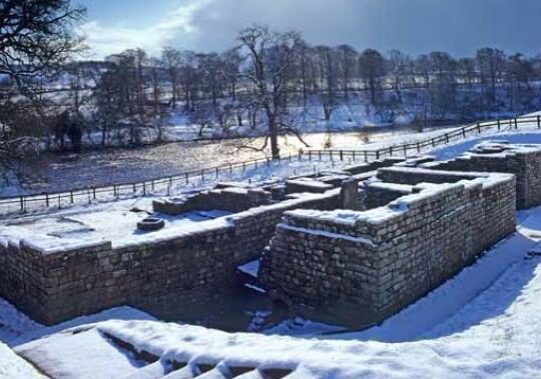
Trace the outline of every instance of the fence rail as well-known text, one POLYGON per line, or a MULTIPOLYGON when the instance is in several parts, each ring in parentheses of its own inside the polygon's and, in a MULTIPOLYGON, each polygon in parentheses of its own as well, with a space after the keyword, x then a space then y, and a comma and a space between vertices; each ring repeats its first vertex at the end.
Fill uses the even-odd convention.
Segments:
POLYGON ((62 208, 78 204, 91 203, 99 200, 131 198, 156 193, 170 194, 173 187, 181 185, 188 185, 196 181, 217 180, 236 171, 265 166, 279 165, 293 161, 309 161, 326 159, 343 161, 347 160, 367 162, 389 157, 415 155, 436 147, 477 135, 489 130, 518 130, 523 124, 533 124, 541 130, 541 116, 526 116, 511 119, 481 122, 460 127, 435 137, 415 142, 391 146, 375 150, 318 150, 314 149, 302 150, 295 154, 273 160, 265 158, 236 163, 232 163, 194 171, 188 171, 175 175, 134 182, 115 183, 107 186, 78 188, 65 192, 54 192, 31 195, 0 198, 0 214, 6 215, 53 207, 62 208))

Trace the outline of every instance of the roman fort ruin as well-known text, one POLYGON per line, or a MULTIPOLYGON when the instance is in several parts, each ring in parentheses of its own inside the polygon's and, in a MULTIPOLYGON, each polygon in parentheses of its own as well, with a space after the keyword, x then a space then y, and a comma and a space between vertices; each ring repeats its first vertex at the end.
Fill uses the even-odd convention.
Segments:
POLYGON ((344 170, 271 181, 260 184, 222 183, 212 189, 154 201, 152 218, 163 220, 164 227, 153 231, 136 230, 136 221, 145 217, 137 210, 123 215, 114 230, 99 229, 91 214, 32 220, 7 226, 0 237, 0 294, 34 319, 47 325, 119 305, 131 305, 146 310, 159 303, 182 300, 186 305, 218 296, 222 290, 236 285, 237 266, 260 259, 258 285, 274 299, 286 304, 293 312, 337 323, 363 327, 379 322, 420 298, 475 261, 478 256, 515 230, 516 210, 541 204, 541 148, 527 145, 512 145, 499 141, 480 145, 453 161, 436 161, 430 157, 382 160, 349 167, 344 170), (20 237, 24 228, 36 228, 32 238, 20 237))

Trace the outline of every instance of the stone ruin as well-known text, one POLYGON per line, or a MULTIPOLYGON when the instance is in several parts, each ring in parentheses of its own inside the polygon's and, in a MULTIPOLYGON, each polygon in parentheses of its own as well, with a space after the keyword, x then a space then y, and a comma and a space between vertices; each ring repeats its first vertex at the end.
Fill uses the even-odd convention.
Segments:
MULTIPOLYGON (((515 230, 515 177, 510 174, 486 174, 470 178, 466 175, 458 182, 446 184, 428 183, 425 175, 436 175, 439 181, 446 173, 413 168, 394 168, 380 171, 387 181, 405 174, 412 180, 420 172, 422 184, 402 186, 410 192, 385 205, 363 211, 335 210, 331 211, 295 210, 286 212, 262 258, 260 279, 274 296, 307 317, 359 327, 379 322, 416 300, 441 284, 464 267, 472 263, 479 254, 515 230)), ((378 193, 386 193, 383 183, 379 183, 378 193)), ((449 183, 459 178, 450 174, 449 183)), ((394 183, 390 188, 392 193, 396 194, 394 183)))
POLYGON ((80 241, 37 234, 30 238, 0 230, 0 294, 37 321, 50 324, 120 305, 131 305, 150 311, 160 304, 179 299, 186 304, 212 299, 226 289, 235 286, 237 266, 260 258, 259 283, 273 298, 287 304, 292 310, 316 319, 363 327, 380 321, 416 300, 474 261, 475 257, 515 230, 515 209, 540 204, 541 149, 534 146, 522 146, 499 143, 502 149, 487 145, 452 161, 438 162, 429 156, 405 160, 396 158, 355 165, 338 172, 327 172, 258 184, 222 183, 212 189, 155 201, 153 217, 166 220, 164 229, 139 235, 136 241, 128 243, 101 236, 80 241), (171 223, 192 211, 222 211, 221 215, 188 227, 176 227, 171 223))
POLYGON ((457 171, 500 172, 511 173, 515 175, 517 184, 517 209, 524 209, 537 205, 541 203, 541 150, 539 145, 516 145, 510 144, 505 141, 496 140, 484 142, 477 145, 468 152, 452 160, 426 163, 421 166, 441 170, 457 171))

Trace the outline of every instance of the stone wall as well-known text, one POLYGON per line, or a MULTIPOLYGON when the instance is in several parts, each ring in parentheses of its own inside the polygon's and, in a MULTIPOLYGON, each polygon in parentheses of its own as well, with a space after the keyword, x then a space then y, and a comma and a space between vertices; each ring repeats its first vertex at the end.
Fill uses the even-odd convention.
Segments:
POLYGON ((222 210, 234 213, 245 211, 251 208, 271 203, 271 193, 259 188, 226 187, 228 188, 218 188, 204 191, 178 198, 170 198, 157 200, 153 201, 153 208, 155 212, 171 215, 177 215, 193 211, 216 210, 222 210))
POLYGON ((402 196, 412 193, 412 186, 408 185, 392 183, 380 182, 373 182, 365 183, 362 189, 364 209, 371 209, 386 205, 391 202, 402 196))
POLYGON ((288 210, 301 208, 334 209, 339 205, 339 188, 323 194, 302 196, 275 204, 256 208, 230 216, 225 219, 202 222, 200 230, 185 233, 172 231, 164 237, 152 238, 152 234, 146 242, 121 246, 112 246, 110 241, 91 241, 83 244, 45 249, 38 243, 23 241, 3 241, 0 245, 0 294, 37 321, 48 325, 118 305, 131 305, 149 310, 170 300, 192 302, 203 300, 231 286, 235 277, 235 270, 238 265, 256 258, 267 244, 284 212, 288 210))
MULTIPOLYGON (((424 167, 440 170, 461 171, 494 172, 512 173, 516 176, 517 208, 524 209, 541 204, 541 148, 527 145, 504 145, 498 144, 503 150, 499 153, 468 153, 455 159, 446 161, 429 163, 424 167)), ((479 145, 475 147, 481 152, 483 152, 479 145)))
MULTIPOLYGON (((415 186, 413 194, 402 197, 387 206, 363 212, 343 211, 324 212, 303 210, 287 212, 284 217, 262 258, 260 276, 273 295, 311 317, 358 326, 364 326, 380 321, 416 300, 441 284, 465 266, 471 264, 480 253, 515 229, 515 178, 510 174, 485 174, 485 176, 452 184, 424 184, 415 186), (312 314, 312 309, 317 309, 317 314, 312 314)), ((406 174, 416 169, 404 169, 406 174)))

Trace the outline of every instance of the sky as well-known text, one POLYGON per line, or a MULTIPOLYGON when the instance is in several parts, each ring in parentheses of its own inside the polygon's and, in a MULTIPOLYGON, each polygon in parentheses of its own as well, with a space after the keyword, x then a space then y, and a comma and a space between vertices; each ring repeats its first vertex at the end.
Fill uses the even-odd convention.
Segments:
POLYGON ((80 29, 91 49, 91 57, 100 58, 130 48, 141 47, 152 55, 159 55, 162 48, 168 46, 201 52, 222 51, 235 45, 235 37, 241 29, 255 23, 268 25, 279 31, 295 30, 300 32, 309 43, 331 45, 348 44, 361 51, 367 48, 374 48, 384 52, 395 49, 414 55, 436 51, 448 51, 456 57, 473 55, 478 48, 489 46, 499 48, 508 53, 520 52, 529 55, 541 54, 539 39, 541 32, 541 0, 145 0, 79 0, 78 4, 87 7, 87 16, 80 29))

